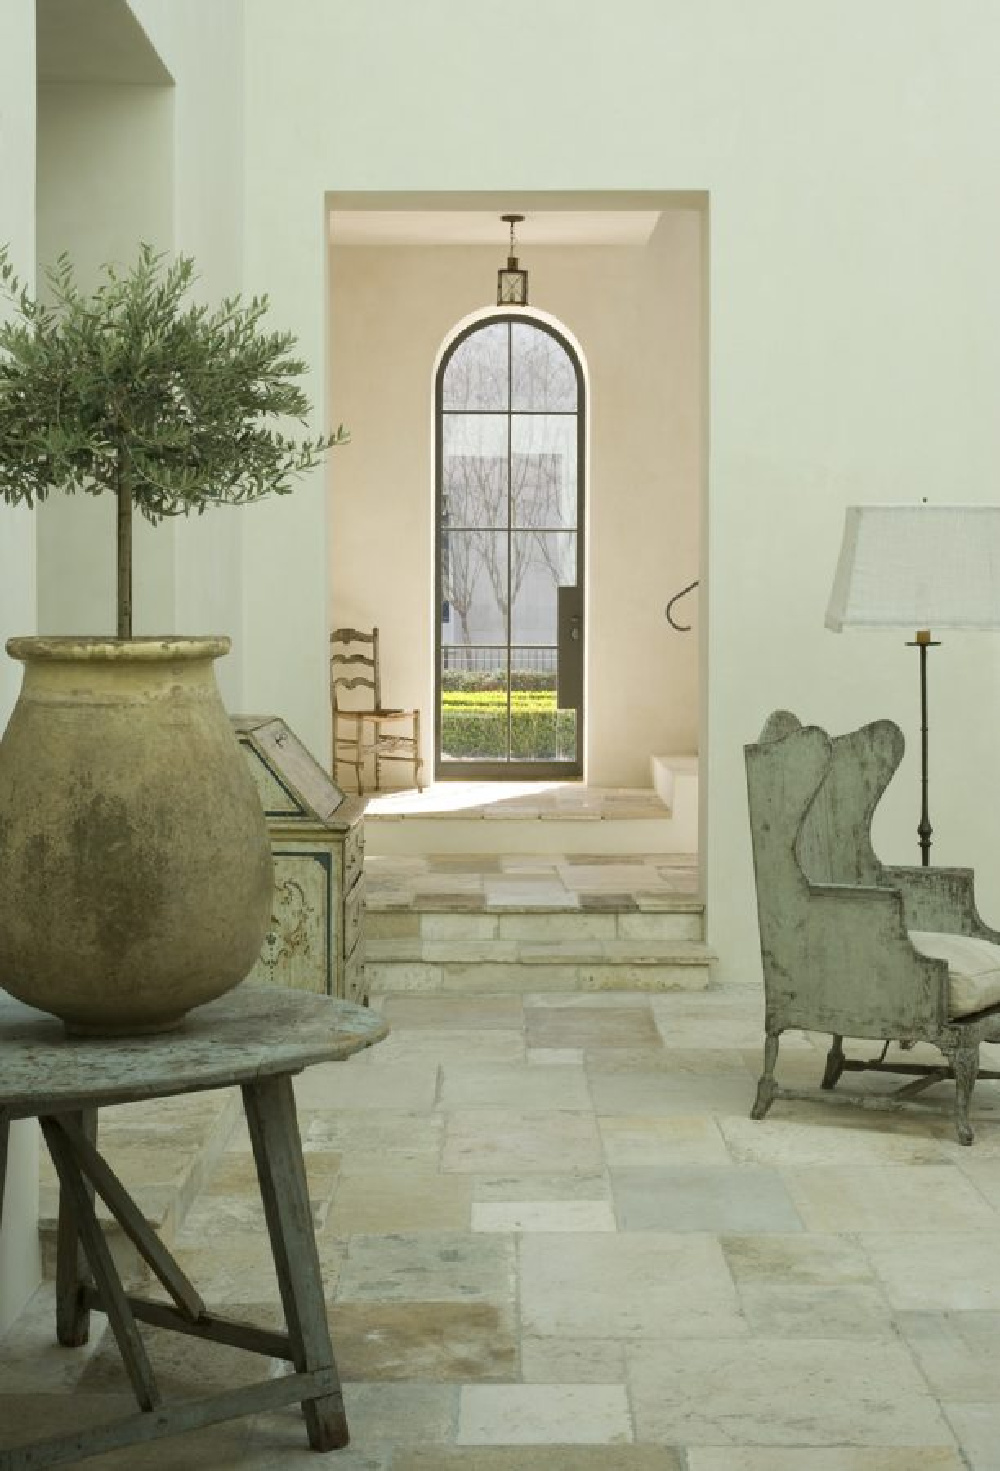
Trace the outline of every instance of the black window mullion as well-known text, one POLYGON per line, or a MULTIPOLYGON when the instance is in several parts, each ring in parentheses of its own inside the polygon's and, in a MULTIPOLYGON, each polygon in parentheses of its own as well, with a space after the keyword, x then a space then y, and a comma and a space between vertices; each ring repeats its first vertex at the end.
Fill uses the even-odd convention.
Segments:
POLYGON ((506 635, 507 647, 507 758, 508 764, 512 761, 512 625, 513 617, 512 594, 512 528, 513 514, 512 491, 513 470, 512 463, 512 406, 513 376, 512 345, 513 341, 512 324, 509 318, 507 324, 508 349, 507 432, 508 487, 507 502, 507 604, 508 611, 506 635))

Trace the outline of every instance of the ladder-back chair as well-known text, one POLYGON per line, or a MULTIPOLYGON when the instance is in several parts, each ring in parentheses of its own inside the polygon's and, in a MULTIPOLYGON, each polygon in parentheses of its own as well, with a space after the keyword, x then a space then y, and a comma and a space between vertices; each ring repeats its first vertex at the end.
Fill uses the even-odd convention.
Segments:
POLYGON ((413 765, 414 786, 421 790, 420 710, 383 706, 382 699, 378 627, 368 632, 348 627, 333 630, 330 640, 330 685, 332 709, 332 769, 334 781, 339 784, 338 769, 345 765, 354 769, 356 793, 363 796, 365 766, 370 757, 373 765, 375 791, 381 790, 382 762, 401 761, 413 765))

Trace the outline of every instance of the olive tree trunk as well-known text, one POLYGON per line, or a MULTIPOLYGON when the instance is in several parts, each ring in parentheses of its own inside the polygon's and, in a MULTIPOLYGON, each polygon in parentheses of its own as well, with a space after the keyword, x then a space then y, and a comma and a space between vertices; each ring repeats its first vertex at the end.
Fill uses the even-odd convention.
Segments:
POLYGON ((123 450, 119 449, 117 463, 117 638, 130 640, 132 636, 132 500, 131 485, 123 450))

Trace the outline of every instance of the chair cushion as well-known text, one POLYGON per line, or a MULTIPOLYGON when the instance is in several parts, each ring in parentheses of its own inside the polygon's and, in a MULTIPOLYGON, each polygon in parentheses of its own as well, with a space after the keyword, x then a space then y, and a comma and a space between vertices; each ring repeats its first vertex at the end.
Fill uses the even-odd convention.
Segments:
POLYGON ((978 937, 940 932, 909 931, 908 936, 917 951, 926 957, 945 961, 948 967, 949 989, 949 1014, 954 1017, 966 1016, 1000 1003, 1000 946, 978 937))

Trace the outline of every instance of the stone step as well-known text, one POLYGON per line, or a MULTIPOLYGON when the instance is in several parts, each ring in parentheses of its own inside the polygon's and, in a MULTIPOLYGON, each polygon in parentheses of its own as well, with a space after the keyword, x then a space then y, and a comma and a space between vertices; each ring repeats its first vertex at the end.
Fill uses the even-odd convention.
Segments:
POLYGON ((477 912, 433 909, 424 902, 410 910, 382 909, 368 905, 366 915, 366 946, 368 959, 380 959, 382 942, 409 943, 414 951, 408 958, 469 958, 458 952, 470 945, 492 944, 506 950, 521 944, 565 942, 583 946, 616 941, 666 944, 703 939, 704 907, 700 900, 679 898, 664 907, 597 912, 575 909, 494 909, 477 912), (441 953, 434 957, 420 953, 421 946, 457 946, 453 957, 441 953))
POLYGON ((372 994, 399 992, 468 994, 622 990, 643 991, 701 990, 709 987, 714 954, 702 940, 578 939, 539 941, 504 939, 434 941, 417 938, 366 940, 366 978, 372 994))
MULTIPOLYGON (((168 1247, 172 1244, 192 1203, 228 1143, 242 1115, 239 1091, 232 1088, 107 1107, 99 1115, 99 1145, 103 1155, 135 1200, 145 1218, 168 1247)), ((44 1276, 55 1277, 58 1198, 58 1183, 45 1147, 40 1152, 39 1234, 44 1276)), ((140 1284, 150 1278, 148 1266, 99 1198, 96 1207, 122 1280, 140 1284)))

